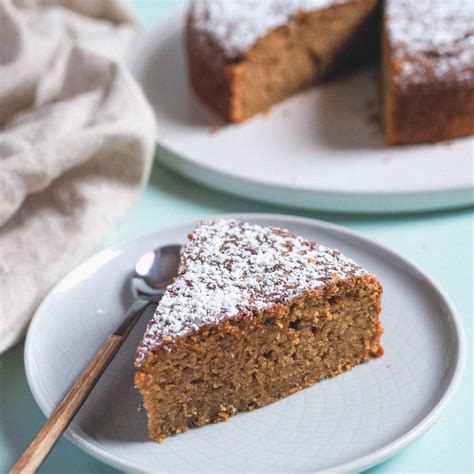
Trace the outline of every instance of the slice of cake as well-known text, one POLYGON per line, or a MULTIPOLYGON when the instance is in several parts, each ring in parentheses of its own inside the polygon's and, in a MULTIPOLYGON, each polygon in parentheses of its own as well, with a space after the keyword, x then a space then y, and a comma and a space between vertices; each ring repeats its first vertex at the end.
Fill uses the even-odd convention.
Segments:
POLYGON ((379 0, 193 0, 189 14, 186 39, 190 80, 197 95, 217 113, 229 121, 240 122, 282 100, 298 91, 323 80, 335 69, 359 62, 373 56, 378 47, 378 10, 379 0))
POLYGON ((386 135, 388 144, 410 144, 424 142, 434 142, 467 135, 474 134, 474 5, 471 0, 386 0, 383 48, 384 90, 386 135))
POLYGON ((135 362, 138 369, 134 383, 143 396, 148 416, 148 430, 151 438, 160 441, 171 434, 182 432, 191 427, 224 420, 240 411, 261 407, 324 379, 338 374, 383 353, 380 343, 382 328, 379 319, 382 288, 376 279, 351 260, 339 253, 278 228, 267 228, 238 221, 222 220, 202 222, 190 235, 184 249, 178 276, 162 298, 139 346, 135 362))

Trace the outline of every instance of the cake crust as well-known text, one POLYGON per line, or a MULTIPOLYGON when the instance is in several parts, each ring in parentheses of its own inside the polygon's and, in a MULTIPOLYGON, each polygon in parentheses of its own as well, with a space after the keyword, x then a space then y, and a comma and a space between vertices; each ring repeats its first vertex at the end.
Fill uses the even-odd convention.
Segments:
POLYGON ((385 118, 387 142, 392 145, 401 144, 430 143, 474 134, 474 14, 474 10, 467 0, 451 0, 447 2, 436 0, 422 0, 415 2, 408 0, 387 0, 384 16, 383 52, 385 118))
POLYGON ((135 384, 142 394, 148 417, 148 428, 151 438, 160 441, 170 434, 182 432, 191 427, 224 420, 233 414, 263 406, 323 379, 337 374, 383 353, 380 343, 382 327, 378 318, 382 288, 376 279, 355 263, 338 252, 305 240, 285 230, 255 226, 238 221, 218 220, 201 223, 189 237, 178 276, 160 302, 137 351, 135 384))
POLYGON ((304 291, 314 292, 340 281, 349 281, 367 274, 363 268, 339 252, 302 238, 284 229, 258 226, 232 219, 202 221, 188 237, 176 279, 167 289, 158 306, 137 352, 138 363, 150 352, 164 343, 196 331, 210 324, 215 325, 226 319, 254 314, 279 304, 287 304, 290 299, 300 295, 304 291))

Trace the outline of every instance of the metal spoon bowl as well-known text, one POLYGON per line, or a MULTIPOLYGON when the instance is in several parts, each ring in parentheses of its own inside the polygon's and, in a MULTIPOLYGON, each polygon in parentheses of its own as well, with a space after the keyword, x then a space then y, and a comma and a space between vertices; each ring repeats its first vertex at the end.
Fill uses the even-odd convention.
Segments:
POLYGON ((135 272, 132 281, 132 291, 136 299, 143 299, 149 301, 158 301, 168 285, 171 284, 175 277, 179 266, 182 248, 180 245, 169 245, 158 248, 143 255, 138 261, 135 267, 135 272))

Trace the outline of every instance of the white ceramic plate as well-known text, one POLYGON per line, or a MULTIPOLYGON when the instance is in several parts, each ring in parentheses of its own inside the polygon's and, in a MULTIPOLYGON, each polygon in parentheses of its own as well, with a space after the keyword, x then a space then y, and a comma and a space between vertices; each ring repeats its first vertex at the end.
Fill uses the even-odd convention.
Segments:
MULTIPOLYGON (((386 355, 337 377, 324 381, 264 408, 235 416, 226 422, 191 430, 183 434, 167 438, 162 445, 147 440, 145 413, 137 410, 142 399, 133 387, 133 364, 134 352, 146 324, 146 316, 133 332, 67 430, 68 436, 85 451, 109 464, 125 470, 163 472, 244 472, 358 471, 384 460, 418 437, 438 419, 452 398, 461 379, 465 357, 464 338, 460 321, 446 297, 427 276, 414 266, 389 250, 340 227, 314 220, 274 215, 247 214, 236 217, 256 223, 285 227, 308 238, 341 250, 375 274, 384 286, 382 321, 385 329, 382 341, 386 355)), ((173 243, 182 243, 195 221, 160 229, 114 246, 97 254, 75 269, 56 286, 37 310, 28 333, 25 350, 26 373, 33 395, 44 413, 48 415, 110 332, 117 326, 130 302, 129 279, 133 267, 140 255, 157 246, 173 243)))
POLYGON ((310 90, 272 108, 268 115, 261 115, 240 125, 226 125, 195 98, 188 87, 183 40, 184 12, 180 10, 158 24, 133 50, 132 67, 155 111, 158 129, 159 159, 175 170, 192 179, 222 191, 271 203, 302 208, 336 211, 373 212, 413 211, 446 208, 472 204, 474 200, 472 167, 473 139, 468 138, 435 145, 383 148, 383 134, 378 127, 368 123, 369 109, 377 104, 377 73, 373 70, 360 72, 346 79, 310 90))

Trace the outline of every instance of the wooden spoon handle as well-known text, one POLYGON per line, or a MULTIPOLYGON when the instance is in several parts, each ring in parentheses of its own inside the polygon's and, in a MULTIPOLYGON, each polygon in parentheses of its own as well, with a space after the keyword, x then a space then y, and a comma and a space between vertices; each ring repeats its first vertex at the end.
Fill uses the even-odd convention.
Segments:
POLYGON ((32 473, 36 471, 77 412, 122 344, 126 337, 149 303, 142 301, 136 301, 129 310, 124 322, 116 333, 110 335, 53 412, 50 417, 11 469, 9 474, 32 473))

